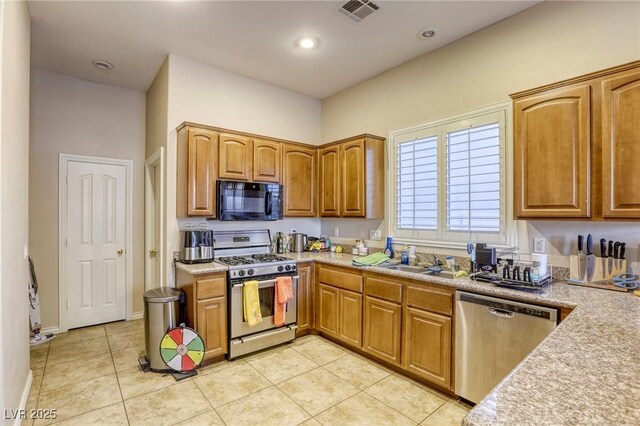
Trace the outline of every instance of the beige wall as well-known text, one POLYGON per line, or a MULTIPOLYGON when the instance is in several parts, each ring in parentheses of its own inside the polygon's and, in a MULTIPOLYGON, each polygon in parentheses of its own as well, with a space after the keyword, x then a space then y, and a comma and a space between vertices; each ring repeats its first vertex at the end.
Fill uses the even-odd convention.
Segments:
POLYGON ((58 166, 60 153, 133 160, 133 312, 141 312, 143 308, 142 295, 144 287, 144 193, 145 127, 145 93, 110 86, 97 84, 58 74, 33 69, 31 81, 31 129, 29 165, 30 175, 29 196, 30 202, 29 217, 31 254, 35 264, 41 291, 40 297, 44 327, 58 326, 58 166))
POLYGON ((28 196, 29 112, 30 22, 28 8, 24 1, 14 2, 1 2, 0 7, 0 165, 0 197, 2 201, 0 211, 0 318, 1 322, 0 347, 0 410, 24 408, 29 391, 27 387, 30 383, 29 367, 28 265, 23 255, 29 237, 28 220, 29 201, 28 196))
MULTIPOLYGON (((544 2, 510 18, 327 98, 322 101, 322 139, 326 142, 365 132, 388 136, 389 131, 508 100, 511 93, 639 59, 640 55, 640 2, 544 2)), ((556 264, 567 264, 566 255, 575 249, 575 233, 589 233, 590 225, 574 223, 524 222, 519 224, 519 241, 523 250, 528 252, 532 236, 544 236, 550 243, 548 250, 556 264)), ((625 239, 633 249, 629 256, 638 257, 637 248, 640 241, 640 227, 635 224, 603 224, 597 226, 599 238, 625 239)), ((330 235, 334 226, 341 228, 340 236, 362 236, 376 223, 363 221, 340 224, 335 221, 323 222, 323 231, 330 235)), ((379 226, 386 234, 388 225, 384 222, 379 226)))
POLYGON ((166 146, 167 135, 168 103, 168 91, 169 61, 167 57, 157 74, 152 84, 146 94, 146 143, 145 158, 149 158, 152 155, 161 147, 166 146))
MULTIPOLYGON (((166 95, 155 93, 163 87, 165 69, 161 69, 147 95, 148 103, 147 108, 151 111, 159 111, 164 100, 168 100, 166 139, 162 144, 167 147, 166 162, 166 244, 167 284, 173 283, 173 271, 171 265, 174 251, 179 251, 179 223, 176 217, 176 133, 175 128, 184 121, 189 121, 313 144, 320 144, 320 101, 303 95, 174 55, 170 55, 168 61, 168 87, 166 95)), ((284 221, 252 223, 256 227, 268 227, 275 231, 289 231, 291 227, 316 234, 320 231, 320 219, 285 219, 284 221)), ((208 225, 215 229, 238 228, 237 223, 213 221, 208 225)), ((151 153, 158 147, 157 142, 147 138, 147 152, 151 153)), ((152 126, 158 126, 162 121, 158 118, 152 126)))

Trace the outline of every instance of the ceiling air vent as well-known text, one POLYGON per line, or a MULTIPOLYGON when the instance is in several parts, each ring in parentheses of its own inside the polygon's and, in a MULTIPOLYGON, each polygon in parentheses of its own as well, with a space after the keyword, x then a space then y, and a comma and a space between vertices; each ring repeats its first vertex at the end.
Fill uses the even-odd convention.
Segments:
POLYGON ((338 10, 345 15, 357 22, 359 22, 374 12, 379 10, 380 6, 376 3, 372 1, 368 0, 350 0, 341 6, 338 10))

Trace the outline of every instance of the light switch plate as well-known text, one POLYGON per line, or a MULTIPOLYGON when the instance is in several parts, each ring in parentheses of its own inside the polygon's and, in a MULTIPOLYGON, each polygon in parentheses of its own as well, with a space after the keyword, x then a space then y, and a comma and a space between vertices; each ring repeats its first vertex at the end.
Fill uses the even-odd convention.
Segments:
POLYGON ((533 252, 539 254, 545 254, 546 250, 546 240, 543 238, 534 238, 534 243, 533 252))
POLYGON ((334 228, 333 229, 333 236, 335 237, 339 237, 339 229, 340 228, 336 227, 334 228))
POLYGON ((381 240, 381 230, 370 230, 369 232, 370 240, 374 240, 377 241, 381 240))

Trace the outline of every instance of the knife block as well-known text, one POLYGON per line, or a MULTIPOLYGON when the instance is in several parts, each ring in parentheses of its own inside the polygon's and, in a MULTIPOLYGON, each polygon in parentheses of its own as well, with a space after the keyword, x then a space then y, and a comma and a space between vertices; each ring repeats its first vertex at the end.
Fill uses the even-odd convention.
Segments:
MULTIPOLYGON (((610 274, 608 270, 608 266, 609 258, 596 257, 593 278, 588 282, 606 281, 610 280, 616 276, 621 274, 626 273, 626 259, 612 259, 612 269, 610 274)), ((579 277, 578 256, 576 255, 570 255, 570 279, 577 281, 581 281, 581 277, 579 277)), ((586 281, 586 274, 585 276, 585 283, 586 281)))

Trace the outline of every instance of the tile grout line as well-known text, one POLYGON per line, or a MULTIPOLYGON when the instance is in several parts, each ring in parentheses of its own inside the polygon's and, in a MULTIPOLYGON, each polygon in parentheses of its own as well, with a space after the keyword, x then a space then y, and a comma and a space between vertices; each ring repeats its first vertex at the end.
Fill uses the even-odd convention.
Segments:
MULTIPOLYGON (((111 346, 109 342, 108 335, 107 338, 107 343, 108 345, 112 363, 114 370, 116 381, 121 397, 121 403, 123 407, 127 421, 128 424, 130 425, 129 415, 127 410, 126 405, 124 402, 124 395, 123 395, 119 377, 117 373, 118 373, 115 367, 115 361, 113 357, 113 351, 111 350, 111 346)), ((105 332, 106 334, 106 329, 105 332)))

